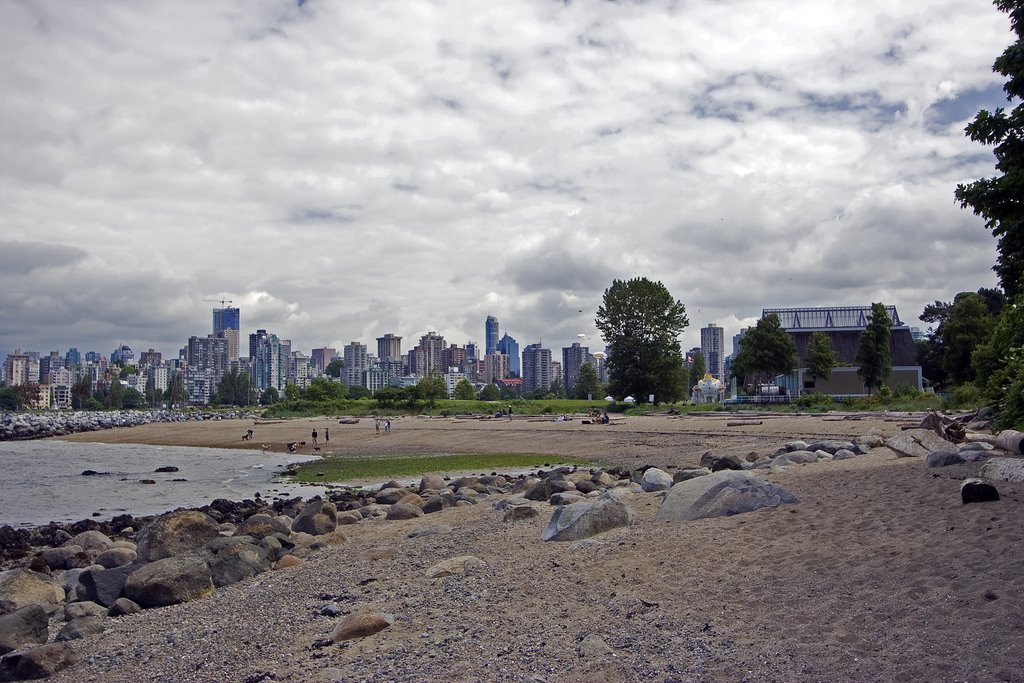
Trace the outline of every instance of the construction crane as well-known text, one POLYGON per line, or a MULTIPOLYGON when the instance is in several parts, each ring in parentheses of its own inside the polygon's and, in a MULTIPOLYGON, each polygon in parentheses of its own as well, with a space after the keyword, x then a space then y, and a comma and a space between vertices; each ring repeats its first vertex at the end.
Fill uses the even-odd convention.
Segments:
POLYGON ((233 303, 233 300, 219 299, 221 300, 208 299, 204 299, 201 301, 208 302, 220 303, 222 308, 224 308, 225 303, 233 303))

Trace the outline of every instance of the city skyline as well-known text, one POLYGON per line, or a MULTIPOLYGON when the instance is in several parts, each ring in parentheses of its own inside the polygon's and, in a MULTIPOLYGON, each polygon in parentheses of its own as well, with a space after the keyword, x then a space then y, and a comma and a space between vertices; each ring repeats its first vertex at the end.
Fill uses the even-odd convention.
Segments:
POLYGON ((641 276, 662 282, 688 309, 682 348, 697 346, 701 326, 719 324, 728 338, 754 322, 763 307, 894 304, 912 325, 927 303, 993 285, 994 240, 979 219, 953 202, 955 184, 993 174, 993 155, 965 138, 962 127, 980 109, 1006 105, 992 62, 1012 39, 1007 19, 986 0, 929 3, 765 1, 617 4, 528 2, 470 10, 461 2, 411 2, 401 6, 288 2, 189 5, 170 2, 100 5, 5 3, 0 8, 5 104, 0 113, 5 162, 0 175, 0 353, 67 346, 174 350, 209 326, 208 300, 226 300, 243 309, 245 331, 268 329, 302 349, 368 344, 387 331, 411 340, 431 330, 449 340, 485 342, 479 321, 493 314, 523 346, 539 341, 560 349, 582 334, 595 347, 594 312, 611 280, 641 276))

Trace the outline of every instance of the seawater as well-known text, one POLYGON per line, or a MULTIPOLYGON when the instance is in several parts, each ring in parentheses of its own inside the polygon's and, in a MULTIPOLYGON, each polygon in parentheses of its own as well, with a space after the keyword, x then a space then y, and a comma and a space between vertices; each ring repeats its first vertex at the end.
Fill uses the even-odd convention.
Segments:
POLYGON ((181 507, 199 507, 219 498, 238 500, 255 498, 257 493, 264 498, 323 495, 324 487, 285 483, 275 479, 286 464, 315 458, 292 454, 278 454, 256 450, 68 442, 48 439, 32 441, 0 442, 0 525, 26 527, 91 519, 104 520, 126 513, 137 517, 158 514, 181 507), (156 468, 175 465, 180 471, 172 473, 156 473, 156 468), (102 474, 82 476, 84 470, 93 470, 102 474), (155 480, 156 484, 142 484, 143 479, 155 480))

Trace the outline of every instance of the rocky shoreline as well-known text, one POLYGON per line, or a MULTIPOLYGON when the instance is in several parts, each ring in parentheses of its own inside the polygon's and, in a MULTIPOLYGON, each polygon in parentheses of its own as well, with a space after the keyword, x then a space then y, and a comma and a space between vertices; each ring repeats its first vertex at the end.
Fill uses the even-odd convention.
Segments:
POLYGON ((256 416, 251 411, 198 411, 182 412, 161 409, 153 411, 126 410, 114 411, 84 411, 33 413, 0 411, 0 441, 6 441, 40 439, 77 433, 136 426, 153 423, 175 423, 243 419, 252 419, 256 416))

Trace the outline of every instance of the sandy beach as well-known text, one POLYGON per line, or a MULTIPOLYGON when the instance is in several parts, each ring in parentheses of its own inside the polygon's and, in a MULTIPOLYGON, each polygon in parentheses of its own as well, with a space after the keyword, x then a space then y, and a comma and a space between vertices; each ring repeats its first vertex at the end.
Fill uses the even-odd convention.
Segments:
MULTIPOLYGON (((270 573, 220 590, 210 598, 112 620, 106 633, 75 642, 83 661, 50 680, 61 681, 709 681, 1013 681, 1024 671, 1024 512, 1021 485, 1001 484, 999 502, 961 505, 959 483, 980 470, 980 462, 928 470, 922 461, 881 448, 852 459, 791 467, 765 475, 800 498, 800 503, 736 516, 681 523, 654 523, 661 496, 655 493, 630 493, 625 499, 636 516, 633 524, 576 544, 539 541, 550 515, 505 524, 488 500, 404 522, 365 521, 343 529, 344 541, 315 552, 303 566, 270 573), (394 626, 362 640, 325 644, 339 618, 321 614, 331 604, 346 614, 370 608, 395 616, 394 626), (459 576, 428 580, 425 570, 442 560, 469 554, 487 564, 459 576), (436 532, 409 539, 409 533, 429 527, 436 532)), ((597 426, 518 418, 514 421, 398 418, 390 435, 375 435, 372 420, 342 426, 335 417, 254 425, 240 421, 146 426, 65 437, 83 441, 241 447, 245 428, 255 429, 253 444, 275 449, 330 427, 324 453, 515 452, 576 456, 609 465, 653 465, 670 470, 695 465, 703 452, 770 453, 790 439, 853 438, 874 429, 891 436, 907 417, 748 417, 762 424, 726 427, 727 417, 623 417, 617 425, 597 426)))

